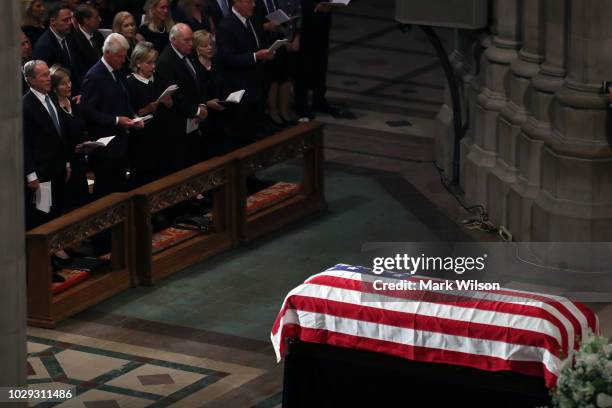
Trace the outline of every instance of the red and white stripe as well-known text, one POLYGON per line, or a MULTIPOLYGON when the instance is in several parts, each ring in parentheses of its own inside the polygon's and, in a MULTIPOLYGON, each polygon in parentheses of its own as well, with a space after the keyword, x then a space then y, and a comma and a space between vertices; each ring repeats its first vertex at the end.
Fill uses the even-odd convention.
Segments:
MULTIPOLYGON (((305 341, 379 352, 418 361, 454 364, 492 371, 509 370, 524 374, 544 377, 547 386, 554 386, 564 357, 577 346, 576 338, 585 335, 588 329, 598 334, 598 322, 595 314, 582 305, 562 297, 507 289, 495 291, 454 291, 450 294, 431 291, 404 291, 384 292, 373 290, 372 281, 397 282, 397 279, 368 275, 342 270, 329 270, 309 278, 287 295, 272 329, 271 338, 279 362, 284 354, 284 339, 291 336, 305 341)), ((408 279, 414 281, 431 278, 415 276, 408 279)))

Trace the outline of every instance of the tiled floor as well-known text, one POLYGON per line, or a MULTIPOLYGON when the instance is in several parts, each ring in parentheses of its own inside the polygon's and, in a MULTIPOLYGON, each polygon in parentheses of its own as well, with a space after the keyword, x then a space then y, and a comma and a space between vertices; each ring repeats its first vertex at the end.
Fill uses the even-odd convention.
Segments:
MULTIPOLYGON (((248 245, 207 260, 150 287, 133 288, 62 323, 56 330, 29 328, 28 357, 31 387, 48 388, 70 385, 77 391, 77 397, 61 404, 48 402, 38 406, 68 406, 94 408, 151 406, 268 408, 281 406, 283 363, 277 364, 269 339, 271 325, 286 293, 309 276, 339 262, 366 264, 372 260, 360 249, 367 241, 495 241, 498 237, 459 228, 458 222, 464 214, 458 204, 440 185, 438 173, 432 164, 434 119, 442 103, 444 80, 432 49, 418 29, 402 34, 393 20, 393 0, 357 1, 334 15, 329 74, 329 100, 348 105, 357 117, 352 120, 337 120, 322 114, 316 119, 327 123, 325 137, 327 211, 306 219, 248 245)), ((595 303, 605 333, 612 334, 612 306, 595 303)), ((288 179, 297 172, 294 166, 284 165, 270 171, 267 177, 288 179)), ((541 286, 530 289, 555 291, 555 287, 541 286)), ((529 289, 523 282, 513 282, 516 288, 529 289)), ((449 38, 449 31, 439 32, 444 42, 449 38)))

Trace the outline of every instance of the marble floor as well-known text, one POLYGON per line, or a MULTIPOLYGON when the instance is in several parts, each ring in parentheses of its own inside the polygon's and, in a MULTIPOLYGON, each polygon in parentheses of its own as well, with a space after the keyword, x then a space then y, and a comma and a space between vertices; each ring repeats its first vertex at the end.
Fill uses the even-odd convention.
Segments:
MULTIPOLYGON (((326 193, 328 209, 247 245, 197 264, 150 287, 133 288, 63 322, 54 330, 28 328, 28 366, 30 387, 51 389, 70 386, 77 396, 65 402, 33 401, 29 405, 96 408, 119 407, 280 407, 283 365, 277 363, 269 340, 270 329, 286 293, 309 276, 339 262, 366 264, 372 260, 361 250, 364 243, 380 241, 499 241, 498 236, 462 228, 459 223, 465 212, 440 183, 438 172, 432 164, 434 149, 432 134, 436 115, 442 104, 444 77, 431 47, 419 30, 402 33, 393 19, 393 0, 355 0, 349 7, 335 11, 331 43, 328 99, 348 107, 357 117, 351 120, 319 115, 316 119, 325 123, 326 193)), ((605 334, 612 335, 612 306, 601 303, 589 305, 597 311, 605 334)), ((265 176, 272 178, 292 178, 296 168, 290 164, 271 169, 265 176)), ((444 44, 448 44, 449 31, 439 31, 444 44)))

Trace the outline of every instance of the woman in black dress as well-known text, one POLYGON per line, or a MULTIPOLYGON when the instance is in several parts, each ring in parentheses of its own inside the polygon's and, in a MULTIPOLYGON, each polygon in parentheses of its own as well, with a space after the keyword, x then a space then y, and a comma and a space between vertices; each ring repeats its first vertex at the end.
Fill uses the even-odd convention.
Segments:
POLYGON ((161 131, 163 128, 157 118, 158 110, 172 106, 172 98, 168 96, 158 100, 163 91, 155 82, 154 78, 155 66, 158 53, 150 42, 142 41, 136 45, 131 57, 130 67, 133 73, 127 80, 128 91, 133 109, 141 117, 148 115, 153 115, 153 119, 147 122, 143 129, 135 130, 130 136, 129 154, 130 166, 130 175, 132 188, 136 188, 153 181, 163 176, 163 135, 161 131))
MULTIPOLYGON (((277 50, 275 58, 267 64, 266 70, 267 78, 269 83, 268 94, 268 113, 270 118, 276 125, 285 126, 296 124, 297 116, 292 112, 291 105, 292 90, 296 67, 296 60, 300 42, 300 18, 296 18, 279 27, 275 38, 285 38, 290 41, 283 47, 277 50)), ((288 16, 297 17, 301 15, 300 0, 277 0, 278 8, 283 10, 288 16)))
POLYGON ((33 47, 38 39, 46 29, 43 19, 45 8, 42 0, 22 0, 22 30, 29 39, 33 47))
POLYGON ((223 79, 218 69, 216 69, 216 61, 214 57, 214 42, 213 35, 209 32, 204 30, 200 30, 193 33, 193 47, 197 54, 197 62, 194 66, 198 72, 198 76, 201 80, 202 86, 206 93, 207 106, 209 114, 206 120, 200 124, 204 137, 203 159, 208 159, 212 157, 226 153, 231 150, 231 146, 227 146, 227 129, 229 122, 227 111, 225 106, 219 103, 219 100, 225 99, 229 93, 224 84, 223 79))
POLYGON ((157 52, 161 53, 165 47, 169 44, 169 32, 174 24, 169 7, 169 0, 148 0, 145 6, 145 16, 143 24, 139 27, 138 32, 140 39, 152 43, 157 52))
POLYGON ((83 146, 83 143, 86 139, 86 125, 80 110, 79 105, 71 100, 71 87, 70 72, 65 68, 57 64, 52 66, 50 70, 51 74, 52 91, 61 109, 57 112, 65 118, 68 128, 66 133, 68 137, 68 143, 70 151, 71 175, 67 182, 66 189, 66 201, 63 206, 67 212, 85 205, 91 201, 86 174, 88 166, 86 158, 86 154, 90 153, 95 147, 91 146, 87 147, 83 146))

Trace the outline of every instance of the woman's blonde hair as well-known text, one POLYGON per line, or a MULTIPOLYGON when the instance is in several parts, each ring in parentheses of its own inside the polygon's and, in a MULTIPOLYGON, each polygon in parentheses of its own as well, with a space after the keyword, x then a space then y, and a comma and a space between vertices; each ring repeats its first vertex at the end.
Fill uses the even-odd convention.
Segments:
POLYGON ((193 33, 193 38, 192 42, 194 47, 196 48, 203 43, 206 42, 214 43, 214 39, 213 35, 209 32, 205 30, 199 30, 193 33))
MULTIPOLYGON (((148 0, 144 6, 145 14, 144 24, 146 24, 151 31, 158 32, 158 28, 154 26, 153 18, 152 13, 153 13, 153 9, 161 0, 148 0)), ((168 17, 164 23, 164 27, 165 31, 169 33, 170 30, 174 24, 172 17, 170 9, 169 11, 168 17)), ((170 1, 168 1, 169 6, 170 8, 170 1)))
POLYGON ((118 33, 124 35, 121 31, 121 27, 127 18, 131 16, 134 21, 134 25, 136 23, 133 17, 130 12, 124 11, 119 11, 115 16, 113 20, 112 27, 112 32, 118 33))

